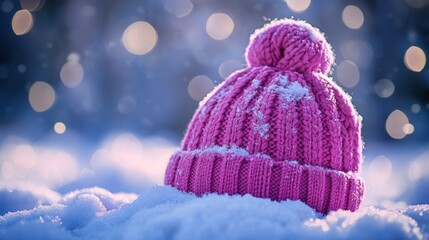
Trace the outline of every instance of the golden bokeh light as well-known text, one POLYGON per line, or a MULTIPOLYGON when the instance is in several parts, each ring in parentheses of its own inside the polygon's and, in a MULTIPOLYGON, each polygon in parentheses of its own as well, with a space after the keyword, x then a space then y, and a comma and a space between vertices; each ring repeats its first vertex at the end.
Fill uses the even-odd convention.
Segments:
POLYGON ((311 4, 311 0, 285 0, 285 2, 290 10, 296 13, 300 13, 306 11, 310 5, 311 4))
POLYGON ((405 124, 402 128, 403 132, 407 135, 412 134, 414 131, 414 125, 413 125, 409 123, 405 124))
POLYGON ((18 35, 23 35, 27 33, 32 29, 33 25, 33 19, 32 15, 29 10, 23 9, 18 11, 14 14, 14 15, 12 19, 12 28, 15 34, 18 35))
POLYGON ((421 72, 425 66, 426 62, 426 57, 424 51, 420 48, 416 46, 410 46, 412 47, 408 48, 405 54, 404 58, 404 62, 407 68, 412 71, 417 72, 421 72))
POLYGON ((389 136, 395 139, 400 139, 404 138, 407 134, 411 134, 414 130, 414 129, 413 125, 409 124, 409 121, 407 117, 402 111, 398 110, 394 110, 388 117, 386 121, 385 127, 387 132, 389 136))
POLYGON ((55 101, 56 96, 55 91, 48 83, 40 81, 36 81, 31 87, 29 93, 29 101, 32 108, 37 112, 41 112, 46 111, 51 108, 55 101))
POLYGON ((146 54, 152 50, 155 46, 158 40, 158 36, 156 31, 152 25, 147 22, 143 21, 139 21, 133 23, 126 28, 123 34, 122 38, 122 42, 127 51, 133 54, 138 55, 142 55, 146 54))
POLYGON ((55 123, 54 128, 54 130, 57 134, 61 134, 65 133, 66 129, 66 125, 62 122, 59 122, 55 123))
POLYGON ((349 5, 345 7, 342 13, 342 19, 344 23, 348 28, 353 29, 360 29, 364 22, 364 15, 362 11, 359 7, 353 5, 349 5))
POLYGON ((218 40, 223 40, 229 37, 232 33, 234 29, 234 23, 231 17, 228 15, 224 13, 215 13, 210 16, 207 21, 206 26, 206 31, 209 36, 213 39, 218 40))

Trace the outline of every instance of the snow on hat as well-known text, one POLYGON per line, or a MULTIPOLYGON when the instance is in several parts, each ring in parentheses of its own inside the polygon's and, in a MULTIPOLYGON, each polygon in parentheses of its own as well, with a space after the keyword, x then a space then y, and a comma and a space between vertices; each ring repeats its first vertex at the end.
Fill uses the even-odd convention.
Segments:
POLYGON ((327 76, 334 61, 333 53, 330 46, 318 29, 302 21, 285 19, 275 21, 256 31, 251 37, 246 53, 248 67, 234 73, 208 95, 201 103, 189 125, 183 140, 181 150, 172 155, 166 171, 165 183, 180 190, 201 195, 208 193, 250 195, 275 200, 301 200, 319 212, 326 213, 332 210, 344 209, 354 211, 358 209, 364 195, 364 184, 358 173, 362 159, 361 119, 351 103, 349 96, 327 76))

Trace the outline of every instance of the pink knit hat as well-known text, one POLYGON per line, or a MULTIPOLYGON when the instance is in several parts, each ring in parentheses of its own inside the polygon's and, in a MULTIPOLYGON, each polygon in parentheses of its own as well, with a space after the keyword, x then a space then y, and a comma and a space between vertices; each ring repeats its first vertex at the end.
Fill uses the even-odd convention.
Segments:
POLYGON ((201 103, 189 125, 180 150, 171 157, 165 176, 165 183, 182 191, 192 192, 198 195, 209 193, 250 195, 275 200, 301 200, 319 212, 324 213, 340 209, 356 211, 361 203, 364 192, 364 181, 357 175, 362 159, 362 144, 360 131, 361 119, 351 103, 348 95, 328 77, 334 58, 331 48, 319 30, 302 21, 286 19, 272 22, 252 35, 246 54, 248 67, 234 73, 207 96, 201 103))

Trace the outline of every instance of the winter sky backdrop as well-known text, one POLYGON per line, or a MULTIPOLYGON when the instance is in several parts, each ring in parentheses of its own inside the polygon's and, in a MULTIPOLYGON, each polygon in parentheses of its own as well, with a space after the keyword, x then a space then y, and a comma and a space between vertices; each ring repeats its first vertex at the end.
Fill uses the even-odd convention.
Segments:
MULTIPOLYGON (((130 202, 156 184, 162 184, 164 172, 169 156, 179 145, 187 124, 201 99, 232 72, 245 67, 244 52, 250 34, 271 19, 289 17, 304 19, 324 32, 335 50, 337 63, 332 76, 353 98, 353 102, 363 118, 363 136, 366 143, 363 173, 367 183, 367 193, 364 206, 372 205, 392 209, 402 209, 411 204, 429 203, 429 72, 426 61, 429 45, 429 0, 330 1, 329 5, 321 1, 272 0, 220 1, 193 0, 129 1, 78 0, 68 1, 28 0, 0 0, 0 26, 2 30, 0 38, 0 214, 26 209, 31 209, 41 204, 63 203, 71 191, 97 186, 103 189, 87 190, 99 197, 108 195, 102 205, 106 211, 130 202), (124 192, 116 198, 108 192, 124 192)), ((179 193, 164 193, 172 190, 157 190, 169 196, 182 197, 179 193)))

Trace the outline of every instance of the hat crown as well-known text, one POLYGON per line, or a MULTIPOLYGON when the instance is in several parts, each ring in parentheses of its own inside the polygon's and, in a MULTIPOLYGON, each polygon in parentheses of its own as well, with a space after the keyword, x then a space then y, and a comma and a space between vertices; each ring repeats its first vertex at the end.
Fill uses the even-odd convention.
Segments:
POLYGON ((360 138, 360 119, 351 104, 349 96, 326 76, 312 73, 302 74, 294 71, 280 70, 270 67, 251 67, 238 72, 226 80, 212 95, 207 97, 201 104, 189 126, 182 145, 183 150, 205 149, 214 146, 239 147, 251 154, 260 154, 268 156, 275 161, 295 161, 300 164, 317 166, 345 172, 358 172, 362 156, 362 146, 360 138))

